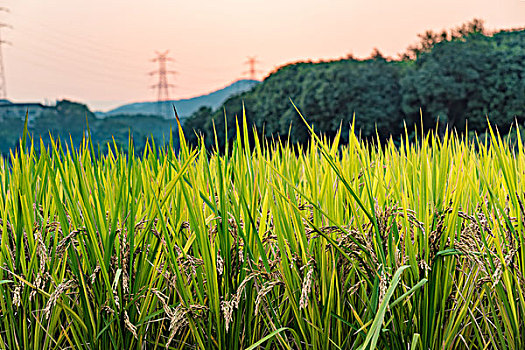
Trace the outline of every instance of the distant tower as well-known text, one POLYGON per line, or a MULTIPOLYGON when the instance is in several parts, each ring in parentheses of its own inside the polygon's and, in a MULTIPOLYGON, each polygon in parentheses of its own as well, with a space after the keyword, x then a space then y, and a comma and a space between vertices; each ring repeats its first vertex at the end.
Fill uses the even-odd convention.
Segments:
POLYGON ((169 88, 174 86, 173 84, 169 84, 167 76, 169 74, 176 74, 176 72, 172 70, 167 70, 166 65, 167 61, 174 61, 172 58, 168 57, 169 49, 163 53, 156 52, 157 57, 150 61, 159 63, 158 70, 150 72, 150 75, 158 75, 158 83, 150 87, 157 90, 157 103, 158 113, 166 118, 169 114, 169 106, 167 102, 170 98, 169 97, 169 88))
POLYGON ((259 63, 259 62, 255 56, 251 57, 248 57, 247 61, 244 63, 247 65, 249 65, 249 67, 248 71, 247 71, 242 74, 248 74, 250 79, 253 80, 257 80, 256 75, 258 73, 262 71, 258 70, 255 68, 257 63, 259 63))
MULTIPOLYGON (((2 39, 1 32, 0 33, 0 99, 6 99, 7 97, 6 81, 4 64, 3 61, 2 49, 2 45, 7 44, 9 44, 9 42, 2 39)), ((6 27, 11 28, 11 26, 7 24, 3 23, 0 23, 0 29, 6 27)), ((0 7, 0 11, 10 12, 8 11, 10 10, 4 7, 0 7)))

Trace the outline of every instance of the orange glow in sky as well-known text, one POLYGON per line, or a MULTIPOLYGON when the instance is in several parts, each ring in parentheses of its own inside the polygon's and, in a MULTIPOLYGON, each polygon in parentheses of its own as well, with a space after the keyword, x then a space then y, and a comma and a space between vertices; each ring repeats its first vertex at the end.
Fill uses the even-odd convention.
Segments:
POLYGON ((214 90, 242 77, 248 67, 244 63, 248 56, 258 56, 259 80, 279 66, 293 61, 339 58, 352 54, 357 57, 367 57, 376 46, 383 54, 394 57, 417 41, 417 34, 429 29, 437 30, 454 27, 474 18, 483 18, 488 29, 523 27, 525 23, 525 0, 396 0, 193 0, 0 0, 0 6, 10 8, 10 13, 0 12, 0 22, 12 25, 12 29, 2 28, 2 38, 13 44, 2 47, 6 72, 8 98, 17 101, 40 101, 66 98, 86 102, 94 109, 108 109, 124 102, 154 100, 156 96, 151 87, 156 78, 147 74, 157 68, 151 60, 155 52, 168 50, 175 61, 168 66, 179 73, 168 78, 177 86, 170 93, 171 98, 186 98, 214 90))

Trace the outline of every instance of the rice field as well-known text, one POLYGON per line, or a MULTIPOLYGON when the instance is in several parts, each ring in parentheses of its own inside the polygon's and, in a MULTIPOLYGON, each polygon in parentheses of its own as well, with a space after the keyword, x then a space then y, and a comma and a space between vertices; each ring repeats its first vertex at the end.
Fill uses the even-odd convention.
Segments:
POLYGON ((180 153, 169 147, 160 151, 151 143, 143 154, 125 154, 114 147, 106 156, 97 157, 89 138, 75 148, 53 142, 47 152, 35 153, 33 140, 24 136, 21 147, 0 162, 0 348, 13 349, 389 349, 523 349, 525 345, 525 268, 524 223, 525 155, 519 132, 515 144, 500 138, 494 130, 488 139, 470 142, 450 132, 440 138, 431 133, 409 142, 407 136, 398 147, 392 141, 379 147, 359 140, 351 129, 349 145, 340 146, 338 137, 330 142, 313 134, 309 145, 294 151, 285 141, 264 142, 255 136, 255 147, 249 148, 246 129, 237 130, 238 139, 219 153, 188 147, 181 132, 180 153))

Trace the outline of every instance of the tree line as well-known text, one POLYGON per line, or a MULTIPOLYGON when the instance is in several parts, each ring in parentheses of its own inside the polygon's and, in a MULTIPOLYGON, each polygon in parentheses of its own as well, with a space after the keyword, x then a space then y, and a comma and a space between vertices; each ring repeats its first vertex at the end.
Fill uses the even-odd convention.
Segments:
POLYGON ((151 147, 154 143, 156 148, 165 146, 171 139, 177 145, 178 141, 177 124, 174 119, 165 119, 161 117, 148 115, 117 115, 105 118, 97 118, 86 105, 66 100, 56 102, 56 106, 39 111, 19 111, 8 114, 0 115, 0 155, 8 156, 11 150, 16 151, 20 146, 20 139, 23 133, 26 112, 29 118, 27 128, 28 133, 33 139, 35 151, 40 151, 40 147, 50 148, 50 135, 56 141, 61 142, 63 146, 78 147, 82 144, 84 138, 90 137, 97 151, 101 154, 107 154, 108 150, 116 148, 128 152, 130 136, 133 142, 133 148, 137 154, 143 154, 147 141, 151 147))
MULTIPOLYGON (((241 122, 244 108, 247 123, 256 127, 261 136, 286 138, 295 143, 305 143, 309 138, 308 132, 290 101, 297 105, 317 131, 332 137, 341 126, 345 129, 355 120, 355 131, 364 139, 396 140, 405 133, 405 125, 412 131, 414 125, 422 126, 425 130, 437 128, 444 131, 446 126, 461 133, 465 132, 482 134, 487 130, 487 118, 505 135, 515 121, 521 126, 525 121, 525 29, 506 30, 489 33, 481 20, 476 19, 453 29, 440 32, 429 31, 419 35, 420 43, 409 47, 398 59, 386 58, 376 49, 368 59, 357 59, 351 56, 335 61, 293 63, 279 68, 253 89, 229 99, 216 111, 204 106, 184 121, 183 127, 190 142, 197 143, 197 135, 203 135, 207 146, 215 145, 215 132, 220 146, 224 145, 226 136, 225 119, 229 139, 235 137, 236 117, 241 122)), ((342 134, 343 143, 349 135, 342 134)))

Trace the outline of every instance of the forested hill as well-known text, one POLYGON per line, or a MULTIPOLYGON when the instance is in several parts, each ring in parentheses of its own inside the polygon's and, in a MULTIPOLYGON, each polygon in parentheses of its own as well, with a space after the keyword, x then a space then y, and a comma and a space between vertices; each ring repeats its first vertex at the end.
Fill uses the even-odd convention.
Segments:
MULTIPOLYGON (((78 147, 82 142, 83 138, 88 135, 88 127, 92 141, 101 152, 107 153, 109 143, 127 151, 130 134, 133 138, 135 151, 139 154, 143 151, 147 140, 153 137, 157 145, 163 145, 170 137, 170 130, 177 131, 177 125, 174 118, 167 119, 156 116, 141 115, 125 116, 114 116, 102 119, 96 117, 86 105, 65 100, 57 102, 56 106, 44 106, 37 104, 11 104, 8 100, 0 105, 0 154, 4 156, 9 155, 10 150, 16 151, 23 131, 26 112, 28 116, 28 132, 34 139, 34 146, 36 150, 40 150, 40 137, 45 147, 49 147, 50 141, 49 136, 61 141, 63 145, 78 147)), ((172 136, 177 138, 176 131, 172 136)))
POLYGON ((237 93, 247 90, 260 82, 252 80, 239 80, 222 89, 190 99, 171 101, 166 101, 168 114, 164 117, 159 114, 158 102, 152 102, 128 104, 106 113, 93 113, 86 105, 66 100, 59 101, 53 106, 47 106, 37 103, 16 103, 6 100, 0 100, 0 155, 8 155, 11 149, 16 149, 22 135, 26 113, 28 117, 28 130, 35 140, 35 149, 40 149, 39 137, 42 137, 45 146, 49 145, 49 134, 65 143, 73 142, 76 147, 80 145, 89 125, 90 133, 93 143, 100 146, 101 152, 106 152, 108 148, 108 142, 127 151, 130 134, 133 138, 135 152, 140 153, 144 150, 147 138, 154 139, 157 146, 161 146, 172 137, 178 140, 177 126, 171 106, 173 102, 177 107, 178 113, 183 117, 198 109, 202 105, 218 107, 229 97, 237 93))
POLYGON ((485 32, 481 21, 475 20, 460 27, 439 33, 429 31, 419 36, 421 40, 418 44, 408 48, 402 58, 396 60, 383 57, 377 50, 369 59, 361 60, 350 58, 335 61, 314 63, 310 62, 290 64, 275 71, 253 90, 229 99, 219 109, 202 108, 193 114, 184 124, 185 131, 191 141, 196 142, 195 132, 204 134, 206 143, 210 145, 214 143, 212 119, 214 121, 220 143, 224 143, 224 109, 227 116, 230 137, 235 137, 235 116, 241 119, 243 102, 248 123, 255 126, 267 136, 288 135, 291 126, 290 139, 294 142, 305 142, 308 138, 308 133, 290 102, 290 97, 317 130, 332 136, 341 125, 347 130, 354 117, 356 130, 364 138, 376 138, 376 134, 383 140, 393 135, 396 140, 404 133, 404 122, 412 131, 414 123, 420 125, 422 119, 425 128, 435 128, 438 122, 443 131, 445 124, 463 133, 468 122, 468 130, 483 133, 487 126, 486 118, 498 126, 500 132, 506 133, 515 119, 522 126, 525 120, 525 30, 503 31, 489 34, 485 32))

